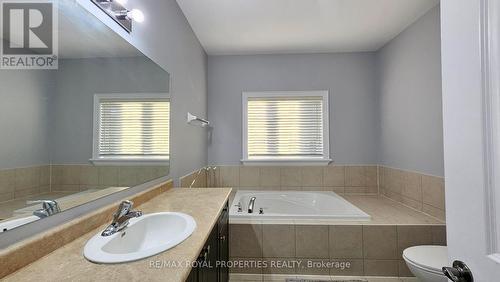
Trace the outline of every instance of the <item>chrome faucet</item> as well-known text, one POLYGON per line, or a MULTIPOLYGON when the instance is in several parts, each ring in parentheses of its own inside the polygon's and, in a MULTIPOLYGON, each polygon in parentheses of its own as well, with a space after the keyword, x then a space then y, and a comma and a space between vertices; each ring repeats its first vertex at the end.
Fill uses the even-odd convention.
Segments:
POLYGON ((42 208, 37 210, 33 211, 33 215, 34 215, 40 218, 44 218, 55 214, 61 212, 60 208, 58 204, 55 200, 36 200, 32 201, 28 201, 25 203, 29 205, 34 204, 42 204, 42 208))
POLYGON ((255 203, 256 197, 252 197, 249 202, 248 209, 248 213, 253 213, 255 203))
POLYGON ((121 202, 116 212, 113 216, 113 220, 111 224, 100 234, 103 236, 109 236, 126 228, 128 225, 131 218, 143 216, 141 211, 132 211, 133 205, 132 201, 127 200, 122 202, 121 202))

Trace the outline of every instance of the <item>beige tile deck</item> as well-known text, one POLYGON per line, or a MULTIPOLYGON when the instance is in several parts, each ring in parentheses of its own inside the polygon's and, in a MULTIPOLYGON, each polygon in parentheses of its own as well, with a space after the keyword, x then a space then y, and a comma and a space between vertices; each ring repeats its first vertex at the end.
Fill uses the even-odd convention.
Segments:
POLYGON ((421 224, 428 225, 443 225, 445 222, 422 212, 415 210, 404 205, 389 199, 383 196, 345 195, 344 198, 365 212, 369 214, 372 218, 369 223, 363 223, 363 225, 373 224, 394 225, 417 225, 421 224))

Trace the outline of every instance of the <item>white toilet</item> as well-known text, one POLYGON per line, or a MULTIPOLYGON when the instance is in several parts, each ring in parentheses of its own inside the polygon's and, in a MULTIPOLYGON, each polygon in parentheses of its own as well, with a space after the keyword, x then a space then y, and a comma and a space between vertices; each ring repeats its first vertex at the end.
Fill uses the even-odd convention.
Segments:
POLYGON ((448 280, 446 276, 442 272, 442 267, 448 265, 447 246, 439 246, 423 245, 421 246, 409 247, 403 251, 403 257, 411 272, 422 282, 447 282, 448 280))

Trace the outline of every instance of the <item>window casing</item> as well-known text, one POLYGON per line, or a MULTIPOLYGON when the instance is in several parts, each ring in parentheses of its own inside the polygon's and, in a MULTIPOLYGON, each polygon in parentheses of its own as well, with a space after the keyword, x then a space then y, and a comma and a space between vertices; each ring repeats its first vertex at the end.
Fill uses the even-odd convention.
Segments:
POLYGON ((242 144, 243 157, 241 161, 245 164, 292 164, 324 165, 330 163, 329 148, 329 124, 328 91, 282 91, 278 92, 244 92, 242 96, 243 107, 242 144))
POLYGON ((140 93, 136 94, 95 94, 94 99, 94 122, 93 145, 93 155, 91 161, 95 164, 107 164, 154 165, 169 162, 170 108, 170 100, 166 93, 140 93))

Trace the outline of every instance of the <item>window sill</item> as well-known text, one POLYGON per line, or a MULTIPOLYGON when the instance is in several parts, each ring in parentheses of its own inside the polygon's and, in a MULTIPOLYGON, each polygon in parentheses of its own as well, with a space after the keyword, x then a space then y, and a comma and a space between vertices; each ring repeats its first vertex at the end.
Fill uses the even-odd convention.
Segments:
POLYGON ((329 159, 319 159, 311 158, 309 159, 242 159, 241 161, 243 165, 260 166, 326 166, 333 160, 329 159))
POLYGON ((132 159, 120 158, 99 158, 97 159, 91 159, 89 160, 93 165, 98 166, 112 165, 121 166, 156 166, 169 165, 170 163, 169 159, 147 159, 136 158, 132 159))

